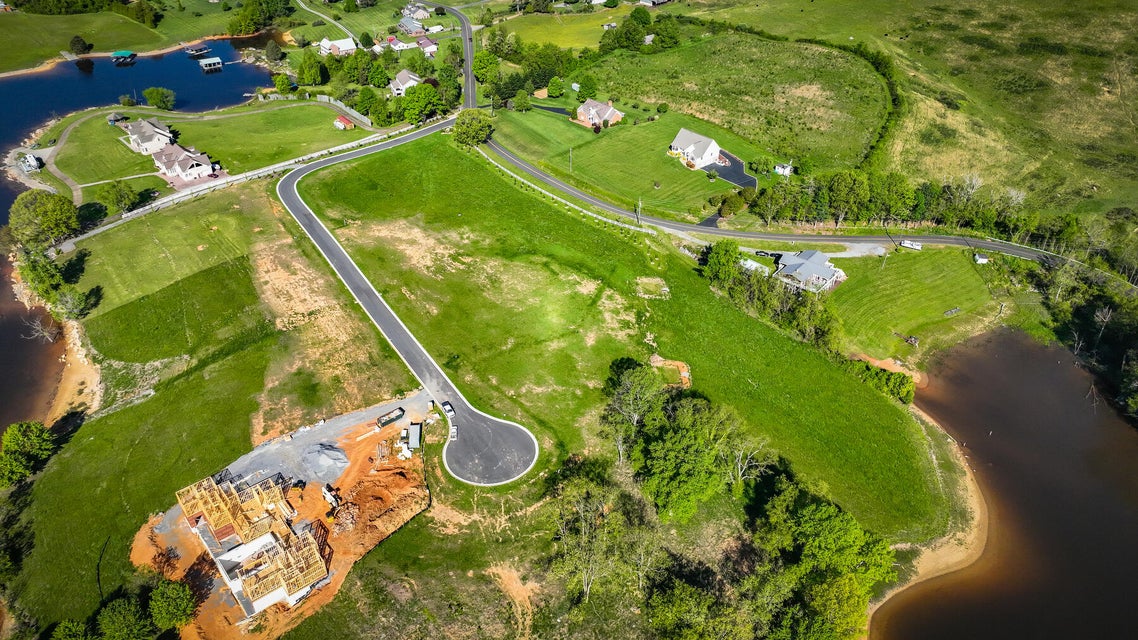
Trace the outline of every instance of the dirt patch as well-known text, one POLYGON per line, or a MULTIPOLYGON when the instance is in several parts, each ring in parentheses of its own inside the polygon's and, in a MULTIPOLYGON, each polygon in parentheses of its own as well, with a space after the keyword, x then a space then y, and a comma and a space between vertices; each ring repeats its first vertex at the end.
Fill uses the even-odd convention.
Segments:
POLYGON ((663 278, 657 277, 640 277, 636 279, 637 297, 648 299, 666 299, 670 298, 670 290, 663 278))
POLYGON ((88 357, 82 325, 73 321, 64 322, 63 332, 66 346, 63 358, 66 364, 45 423, 51 426, 70 412, 81 411, 90 414, 98 410, 101 404, 103 395, 99 366, 88 357))
POLYGON ((904 373, 912 377, 917 388, 924 388, 928 383, 928 377, 924 372, 910 367, 895 359, 875 359, 863 353, 859 353, 852 356, 853 359, 864 361, 880 368, 888 371, 904 373))
POLYGON ((454 234, 438 233, 429 233, 419 226, 405 220, 399 220, 383 224, 373 223, 353 225, 339 231, 339 235, 346 240, 374 246, 379 241, 402 254, 404 262, 408 267, 437 279, 442 279, 446 274, 465 268, 465 263, 457 258, 458 248, 468 243, 469 239, 454 234))
POLYGON ((829 100, 830 92, 826 91, 820 84, 802 84, 789 89, 785 93, 798 98, 803 98, 816 101, 829 100))
POLYGON ((533 617, 533 598, 541 586, 533 582, 524 583, 516 569, 504 564, 497 564, 484 571, 493 578, 500 589, 510 600, 513 608, 515 628, 518 638, 528 640, 531 636, 533 617))
MULTIPOLYGON (((348 467, 336 482, 342 501, 341 507, 329 519, 328 506, 317 483, 310 483, 302 490, 295 488, 286 496, 297 514, 293 521, 323 523, 329 530, 325 549, 329 558, 330 580, 290 610, 278 604, 256 616, 255 623, 237 626, 243 615, 219 580, 214 580, 215 566, 177 507, 153 517, 136 535, 131 550, 133 564, 155 568, 168 577, 188 581, 202 603, 194 622, 182 631, 182 640, 201 639, 277 638, 335 598, 354 562, 428 506, 429 495, 423 476, 422 455, 406 460, 397 459, 393 445, 402 425, 397 423, 377 432, 370 422, 355 426, 336 442, 349 459, 348 467)), ((406 588, 394 597, 413 595, 413 590, 406 588)))
POLYGON ((666 360, 657 354, 652 354, 649 359, 649 363, 654 367, 673 371, 677 381, 673 382, 669 381, 666 386, 672 388, 688 389, 692 386, 692 381, 690 367, 687 363, 680 361, 666 360))
POLYGON ((380 358, 373 347, 377 342, 369 327, 339 299, 329 277, 312 268, 288 238, 257 246, 250 256, 259 297, 272 313, 277 329, 287 332, 293 341, 285 360, 275 363, 266 374, 265 390, 261 395, 258 412, 253 415, 251 430, 253 445, 316 420, 317 416, 300 404, 294 394, 286 393, 286 381, 302 370, 319 388, 329 390, 328 410, 337 413, 368 404, 377 398, 394 390, 385 385, 374 364, 380 358))

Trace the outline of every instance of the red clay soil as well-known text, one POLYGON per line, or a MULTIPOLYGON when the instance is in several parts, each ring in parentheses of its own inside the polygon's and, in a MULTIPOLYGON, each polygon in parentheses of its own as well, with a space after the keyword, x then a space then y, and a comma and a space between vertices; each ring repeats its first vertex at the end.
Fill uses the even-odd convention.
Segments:
MULTIPOLYGON (((235 623, 242 618, 240 609, 223 603, 224 585, 207 596, 199 609, 195 622, 182 630, 182 640, 202 640, 279 637, 330 601, 338 592, 353 563, 429 505, 429 493, 423 478, 423 463, 421 453, 409 460, 398 460, 396 444, 401 427, 396 423, 375 434, 373 422, 356 426, 338 444, 349 457, 349 466, 336 484, 342 503, 334 520, 327 519, 328 506, 317 483, 309 483, 304 490, 291 492, 287 498, 297 512, 296 520, 322 522, 329 528, 328 545, 331 551, 330 582, 316 591, 291 610, 277 604, 263 613, 257 624, 238 627, 235 623), (386 440, 390 452, 385 462, 378 459, 377 449, 386 440)), ((158 534, 153 529, 162 516, 156 516, 136 534, 130 560, 136 565, 153 567, 172 579, 197 578, 206 568, 196 563, 200 554, 216 576, 216 571, 197 537, 183 520, 167 535, 158 534)))

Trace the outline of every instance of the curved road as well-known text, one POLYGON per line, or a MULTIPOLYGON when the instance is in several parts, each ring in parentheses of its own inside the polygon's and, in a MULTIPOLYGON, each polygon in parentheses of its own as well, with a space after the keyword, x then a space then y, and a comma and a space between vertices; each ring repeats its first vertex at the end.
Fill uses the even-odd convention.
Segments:
MULTIPOLYGON (((896 239, 889 235, 860 235, 856 236, 831 234, 826 235, 754 232, 723 229, 641 215, 639 219, 641 223, 664 229, 688 233, 699 233, 733 238, 799 242, 806 241, 852 243, 896 243, 896 239)), ((517 156, 491 139, 487 145, 506 161, 529 176, 555 189, 604 211, 633 220, 638 220, 634 212, 620 208, 564 182, 541 170, 517 156)), ((961 246, 987 250, 1039 261, 1045 261, 1061 257, 1043 251, 996 240, 974 238, 961 236, 929 235, 903 235, 901 239, 931 244, 961 246)))
POLYGON ((340 155, 316 161, 298 168, 285 175, 277 185, 278 197, 304 230, 355 298, 419 381, 437 402, 450 401, 457 415, 451 420, 458 433, 457 439, 446 443, 443 453, 444 464, 451 474, 462 481, 479 485, 498 485, 517 479, 532 468, 538 456, 538 444, 533 434, 518 424, 489 416, 471 405, 383 299, 343 248, 298 194, 297 183, 311 173, 335 164, 383 151, 426 136, 453 125, 453 118, 423 128, 408 135, 340 155))

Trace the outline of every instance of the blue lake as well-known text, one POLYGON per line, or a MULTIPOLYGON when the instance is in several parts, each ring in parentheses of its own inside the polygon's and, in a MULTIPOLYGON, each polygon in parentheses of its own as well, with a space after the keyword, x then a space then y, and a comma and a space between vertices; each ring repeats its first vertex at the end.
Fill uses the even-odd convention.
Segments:
MULTIPOLYGON (((177 111, 201 111, 239 104, 247 100, 244 94, 271 85, 269 72, 264 68, 238 62, 241 58, 239 48, 264 44, 262 38, 209 41, 208 46, 213 50, 208 54, 228 62, 220 72, 204 73, 196 61, 180 50, 162 55, 139 57, 133 66, 118 67, 108 58, 89 59, 81 62, 64 62, 47 71, 0 79, 0 94, 4 99, 0 104, 0 149, 7 150, 17 145, 33 131, 51 118, 89 107, 118 104, 119 97, 125 94, 136 95, 141 103, 143 89, 156 86, 169 88, 177 94, 177 111)), ((9 207, 22 186, 4 179, 0 183, 0 225, 7 222, 9 207)))

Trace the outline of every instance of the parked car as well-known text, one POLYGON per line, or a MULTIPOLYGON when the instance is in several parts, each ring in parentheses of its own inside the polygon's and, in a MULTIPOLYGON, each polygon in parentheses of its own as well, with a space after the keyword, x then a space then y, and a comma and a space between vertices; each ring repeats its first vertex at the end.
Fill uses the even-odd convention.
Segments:
POLYGON ((448 401, 444 401, 441 405, 444 412, 448 419, 453 419, 456 414, 451 403, 448 401))

